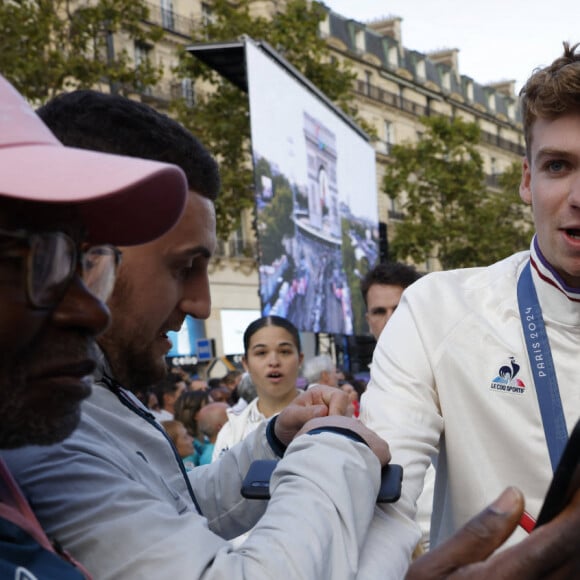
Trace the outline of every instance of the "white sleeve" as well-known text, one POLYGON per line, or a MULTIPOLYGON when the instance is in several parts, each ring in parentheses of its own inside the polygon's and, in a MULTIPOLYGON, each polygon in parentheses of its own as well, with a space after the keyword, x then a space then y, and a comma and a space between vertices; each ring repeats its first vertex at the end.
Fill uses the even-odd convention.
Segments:
POLYGON ((268 443, 266 435, 267 422, 264 422, 252 433, 241 442, 227 448, 217 461, 198 467, 187 473, 203 515, 207 518, 210 529, 225 539, 232 539, 249 530, 263 514, 267 505, 267 501, 247 500, 241 496, 242 482, 252 462, 258 459, 278 459, 268 443))
POLYGON ((212 456, 212 462, 216 461, 222 454, 225 450, 232 446, 232 431, 229 419, 222 427, 219 432, 217 437, 212 456))
MULTIPOLYGON (((411 526, 415 527, 418 535, 418 527, 415 522, 416 502, 423 488, 425 473, 437 451, 443 423, 439 407, 430 354, 420 331, 420 326, 405 293, 401 302, 380 337, 373 356, 370 381, 361 401, 361 420, 389 443, 393 463, 400 463, 404 469, 402 494, 400 500, 394 504, 383 504, 384 512, 392 517, 394 536, 416 543, 418 536, 406 534, 406 530, 411 526)), ((404 550, 410 554, 416 545, 407 544, 404 550)))
POLYGON ((98 445, 83 449, 80 441, 66 447, 39 449, 20 463, 20 476, 27 480, 23 487, 50 535, 57 538, 98 579, 175 578, 213 580, 226 578, 261 580, 284 578, 327 580, 352 580, 355 576, 371 520, 379 484, 379 462, 367 446, 338 434, 322 433, 317 435, 303 435, 292 442, 272 478, 272 496, 266 512, 239 550, 209 530, 206 518, 188 510, 181 512, 124 469, 113 449, 101 452, 98 445))
POLYGON ((276 578, 338 580, 355 578, 373 514, 379 483, 379 465, 373 453, 364 445, 332 433, 299 436, 290 446, 272 476, 271 485, 272 496, 265 513, 240 550, 248 559, 247 573, 236 575, 234 568, 222 577, 267 579, 276 578))

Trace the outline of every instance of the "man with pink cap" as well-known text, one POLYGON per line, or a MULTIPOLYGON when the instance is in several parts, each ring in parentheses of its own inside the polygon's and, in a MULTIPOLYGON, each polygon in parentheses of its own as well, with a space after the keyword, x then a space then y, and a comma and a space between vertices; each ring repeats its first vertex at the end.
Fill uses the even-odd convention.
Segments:
MULTIPOLYGON (((110 313, 104 303, 113 286, 120 253, 113 244, 140 244, 156 238, 174 225, 183 210, 187 188, 185 177, 178 167, 157 162, 133 159, 64 147, 45 126, 17 92, 4 78, 0 77, 0 448, 13 448, 33 444, 44 445, 60 441, 70 435, 80 420, 80 402, 90 394, 91 374, 95 367, 94 352, 95 336, 107 327, 110 313), (143 200, 147 200, 147 210, 140 209, 143 200), (158 194, 159 188, 166 192, 162 199, 158 194)), ((84 576, 47 538, 4 463, 0 459, 0 578, 79 578, 84 576)))
MULTIPOLYGON (((97 287, 104 300, 112 285, 117 253, 112 247, 88 245, 110 241, 123 245, 125 277, 108 303, 122 318, 98 340, 108 360, 101 360, 102 378, 84 404, 80 428, 67 439, 42 451, 29 446, 27 452, 5 453, 18 467, 31 502, 50 534, 57 536, 99 578, 257 578, 353 579, 362 564, 361 578, 398 577, 402 574, 383 558, 390 548, 384 537, 369 533, 380 469, 389 459, 388 446, 359 422, 346 417, 326 416, 307 422, 312 416, 346 412, 347 397, 338 389, 311 389, 281 414, 254 438, 254 447, 244 443, 207 469, 197 468, 184 480, 167 444, 136 399, 118 380, 134 385, 142 379, 137 359, 150 363, 148 372, 162 371, 161 360, 166 344, 165 331, 189 310, 200 316, 209 314, 207 263, 215 243, 213 203, 190 183, 186 208, 175 227, 155 241, 128 249, 149 226, 162 234, 159 222, 174 206, 176 218, 183 200, 183 183, 176 194, 179 173, 153 184, 159 191, 150 195, 144 182, 135 185, 135 198, 125 180, 114 199, 96 186, 124 173, 113 157, 99 165, 94 154, 65 149, 39 124, 15 92, 3 81, 0 86, 0 350, 0 429, 3 447, 56 442, 70 434, 78 420, 78 403, 90 390, 84 377, 93 371, 92 337, 108 324, 106 309, 84 286, 97 287), (259 451, 284 455, 272 481, 272 497, 264 515, 241 550, 235 550, 222 538, 241 524, 253 525, 266 506, 250 508, 239 498, 240 470, 259 451), (58 183, 51 193, 62 203, 38 192, 47 182, 58 183), (138 324, 131 318, 126 310, 143 311, 138 324), (156 321, 165 315, 160 306, 171 311, 159 328, 156 321), (154 291, 161 285, 173 290, 168 294, 154 291), (77 164, 86 162, 87 173, 78 172, 77 164), (118 303, 125 292, 125 313, 118 303), (119 340, 126 332, 132 343, 119 340), (223 500, 233 490, 232 503, 223 500), (43 148, 52 159, 46 164, 43 148)), ((0 566, 1 578, 66 578, 61 563, 7 471, 2 478, 0 524, 6 522, 8 530, 0 529, 0 566), (31 546, 42 562, 21 561, 17 548, 31 546)), ((410 571, 413 578, 443 578, 464 564, 485 558, 505 539, 521 515, 522 497, 510 489, 445 548, 430 554, 410 571)), ((519 578, 534 569, 544 553, 578 535, 580 510, 568 511, 565 519, 505 559, 491 560, 497 575, 485 575, 491 568, 473 570, 481 577, 519 578)), ((111 111, 112 100, 97 114, 101 126, 106 116, 114 122, 107 129, 118 142, 119 110, 111 111)), ((147 138, 162 142, 164 135, 147 124, 147 138)), ((134 105, 133 114, 152 119, 146 107, 134 105)), ((183 159, 186 169, 194 165, 187 149, 183 159)), ((82 103, 78 123, 86 119, 86 102, 82 103)), ((166 130, 180 131, 172 123, 161 122, 166 130)), ((82 130, 90 150, 92 135, 82 130)), ((127 126, 138 121, 129 116, 123 119, 127 126)))

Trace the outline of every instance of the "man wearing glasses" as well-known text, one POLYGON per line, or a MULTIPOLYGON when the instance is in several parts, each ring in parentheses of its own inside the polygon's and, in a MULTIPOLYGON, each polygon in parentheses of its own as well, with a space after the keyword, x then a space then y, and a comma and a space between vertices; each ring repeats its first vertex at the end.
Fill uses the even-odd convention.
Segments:
MULTIPOLYGON (((80 404, 91 392, 91 374, 95 367, 94 353, 95 337, 109 324, 109 312, 104 303, 113 287, 120 254, 116 247, 103 242, 128 244, 143 243, 160 235, 175 223, 182 211, 185 199, 186 181, 180 169, 171 165, 65 148, 53 136, 10 84, 0 77, 0 448, 15 448, 25 445, 47 445, 63 440, 76 428, 80 418, 80 404), (157 208, 152 213, 136 210, 137 202, 145 198, 157 208), (156 202, 158 188, 164 188, 165 195, 161 204, 156 202), (127 221, 125 228, 116 229, 120 221, 127 221)), ((0 459, 0 578, 83 578, 82 569, 71 564, 44 533, 4 463, 0 459)))

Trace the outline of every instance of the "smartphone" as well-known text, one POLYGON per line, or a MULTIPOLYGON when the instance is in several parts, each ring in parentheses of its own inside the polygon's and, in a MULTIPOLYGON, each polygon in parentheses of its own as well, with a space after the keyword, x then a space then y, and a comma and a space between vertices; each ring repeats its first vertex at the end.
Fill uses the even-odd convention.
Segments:
POLYGON ((558 515, 570 501, 573 495, 580 485, 580 419, 576 424, 570 436, 556 470, 535 525, 535 528, 548 522, 558 515))
MULTIPOLYGON (((269 487, 270 477, 279 460, 257 460, 252 463, 242 484, 241 495, 248 499, 270 499, 269 487)), ((377 499, 377 502, 395 502, 400 498, 403 472, 402 466, 395 464, 388 464, 382 469, 381 485, 377 499)))

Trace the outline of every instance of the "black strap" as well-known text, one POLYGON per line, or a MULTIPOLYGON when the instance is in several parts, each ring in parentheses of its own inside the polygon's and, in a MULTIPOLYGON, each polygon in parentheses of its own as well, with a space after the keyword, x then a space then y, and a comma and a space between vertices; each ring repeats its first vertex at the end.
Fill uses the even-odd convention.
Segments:
POLYGON ((286 450, 287 446, 281 442, 278 438, 275 433, 275 426, 278 415, 276 415, 268 422, 266 430, 266 437, 271 449, 275 452, 278 457, 283 457, 286 450))
POLYGON ((176 448, 173 442, 161 425, 157 421, 152 413, 136 405, 128 395, 123 386, 114 379, 107 375, 103 375, 101 381, 111 392, 115 394, 121 403, 126 407, 146 421, 160 432, 161 432, 168 443, 172 451, 184 479, 191 498, 199 514, 203 513, 196 498, 182 460, 178 453, 176 448))
POLYGON ((357 433, 347 428, 336 426, 329 425, 327 426, 323 426, 309 430, 307 433, 309 435, 314 435, 327 432, 339 434, 352 440, 357 442, 362 443, 368 447, 369 446, 365 439, 357 433))

